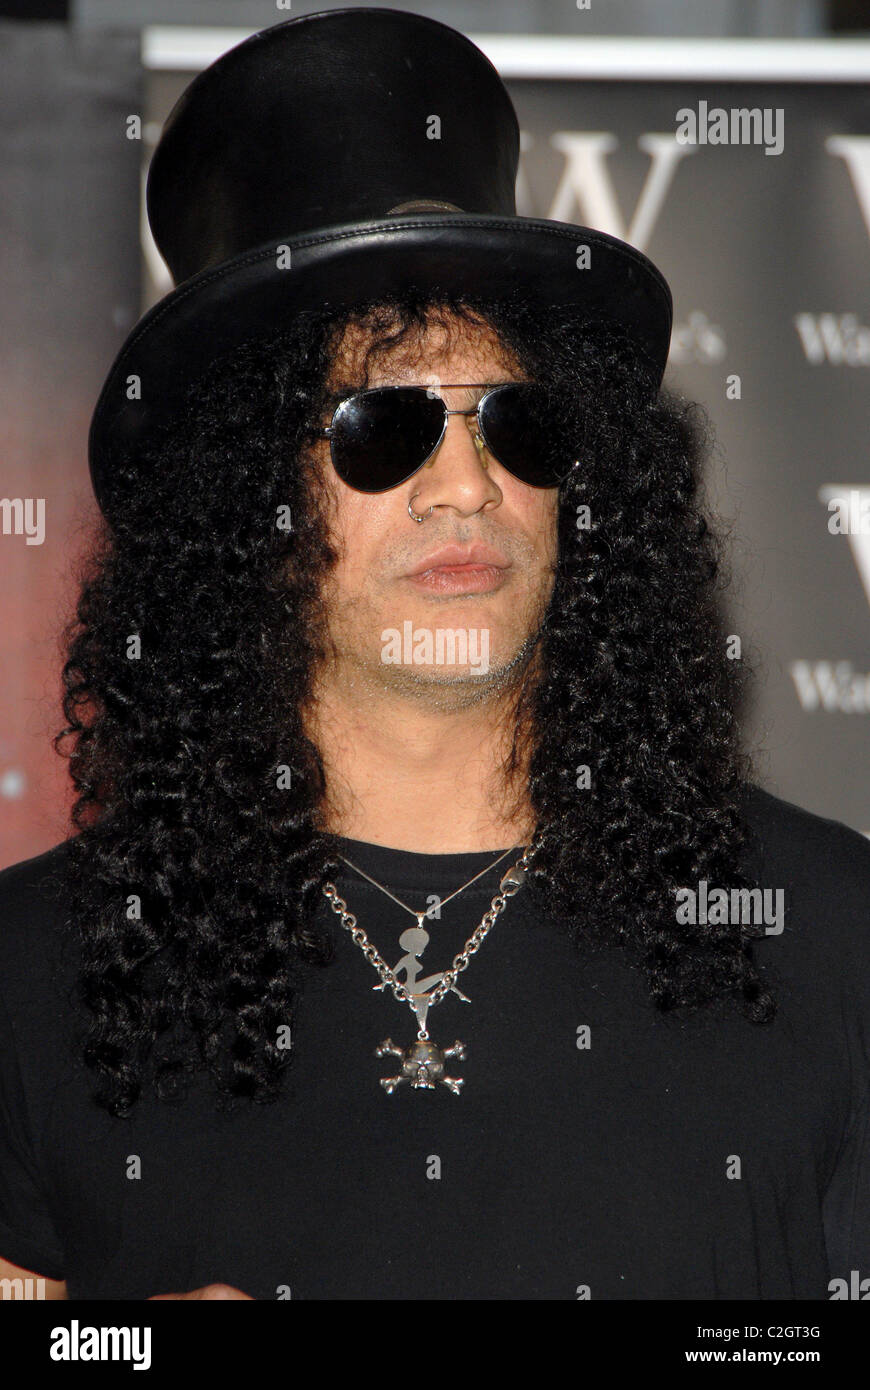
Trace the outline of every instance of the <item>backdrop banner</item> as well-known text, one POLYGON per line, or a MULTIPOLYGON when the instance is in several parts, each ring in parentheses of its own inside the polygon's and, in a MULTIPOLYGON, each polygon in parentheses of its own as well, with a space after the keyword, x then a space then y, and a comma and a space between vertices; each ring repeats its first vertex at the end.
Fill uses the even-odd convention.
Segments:
POLYGON ((735 589, 729 604, 729 633, 741 638, 742 654, 760 665, 756 696, 746 718, 747 741, 758 751, 758 781, 778 795, 870 834, 870 467, 868 463, 868 387, 870 383, 870 88, 856 82, 527 81, 509 83, 524 133, 522 211, 588 224, 624 238, 649 255, 667 276, 674 293, 675 322, 666 383, 706 406, 717 440, 709 466, 709 500, 731 529, 735 589))
POLYGON ((87 467, 87 432, 92 409, 108 366, 139 314, 140 260, 138 223, 141 141, 127 139, 128 115, 141 113, 142 79, 139 32, 75 35, 62 25, 1 23, 0 28, 0 284, 3 330, 0 340, 0 590, 0 867, 41 851, 65 837, 69 802, 66 765, 51 749, 50 738, 61 728, 59 631, 75 601, 74 561, 82 548, 85 527, 95 511, 87 467))

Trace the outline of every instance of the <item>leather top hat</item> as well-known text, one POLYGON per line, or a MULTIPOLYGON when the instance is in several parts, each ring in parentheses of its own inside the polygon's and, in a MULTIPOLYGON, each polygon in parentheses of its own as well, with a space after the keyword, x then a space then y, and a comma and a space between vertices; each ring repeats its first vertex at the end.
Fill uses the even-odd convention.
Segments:
POLYGON ((310 14, 268 28, 231 49, 192 81, 171 111, 153 156, 147 184, 147 209, 153 235, 177 285, 133 329, 110 370, 91 421, 89 454, 94 493, 107 516, 124 504, 115 470, 120 456, 134 462, 138 442, 176 410, 185 389, 217 356, 259 333, 273 331, 300 310, 329 304, 342 307, 416 283, 474 295, 528 288, 546 302, 578 301, 624 325, 647 357, 658 387, 668 355, 672 315, 670 288, 657 268, 640 252, 614 237, 581 226, 516 215, 515 186, 519 152, 518 119, 499 75, 484 54, 462 34, 438 21, 395 9, 353 8, 310 14), (589 268, 578 268, 579 245, 590 247, 589 268), (129 377, 139 377, 141 397, 129 399, 129 377))

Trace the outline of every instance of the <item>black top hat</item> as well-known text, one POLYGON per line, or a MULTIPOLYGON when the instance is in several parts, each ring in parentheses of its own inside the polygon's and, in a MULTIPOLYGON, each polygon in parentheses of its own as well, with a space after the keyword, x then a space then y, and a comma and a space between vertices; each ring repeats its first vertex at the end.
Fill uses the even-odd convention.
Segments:
POLYGON ((470 40, 441 22, 395 9, 353 8, 311 14, 270 27, 233 48, 194 79, 173 107, 153 156, 147 184, 148 216, 155 240, 177 284, 132 330, 109 372, 90 423, 89 456, 94 491, 106 515, 123 502, 113 475, 120 450, 134 459, 137 441, 176 409, 185 387, 219 355, 253 336, 276 328, 295 312, 324 303, 344 306, 415 283, 475 294, 530 288, 547 302, 577 301, 623 325, 647 357, 657 386, 668 356, 672 315, 671 291, 658 269, 636 249, 595 229, 516 215, 514 190, 519 153, 519 125, 507 91, 492 64, 470 40), (590 247, 590 267, 579 269, 577 247, 590 247), (128 399, 129 377, 141 382, 141 399, 128 399))

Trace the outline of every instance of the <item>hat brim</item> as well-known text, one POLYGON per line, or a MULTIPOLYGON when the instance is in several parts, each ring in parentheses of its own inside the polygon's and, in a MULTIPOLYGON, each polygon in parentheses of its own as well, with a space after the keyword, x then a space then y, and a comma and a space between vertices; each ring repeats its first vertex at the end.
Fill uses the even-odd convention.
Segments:
POLYGON ((125 341, 109 372, 94 410, 89 435, 89 465, 96 498, 108 516, 119 502, 112 485, 113 461, 121 451, 129 456, 153 428, 171 418, 187 388, 216 358, 251 338, 280 328, 295 313, 329 304, 341 308, 409 286, 432 286, 467 295, 501 294, 525 287, 543 302, 579 304, 622 325, 647 359, 658 387, 669 355, 673 302, 667 282, 651 261, 630 245, 597 230, 544 219, 456 214, 438 214, 331 227, 272 243, 198 273, 175 288, 145 314, 125 341), (141 382, 141 398, 128 399, 128 381, 132 375, 141 382), (278 269, 278 245, 288 247, 288 266, 278 269), (589 247, 588 268, 579 268, 578 258, 582 246, 589 247))

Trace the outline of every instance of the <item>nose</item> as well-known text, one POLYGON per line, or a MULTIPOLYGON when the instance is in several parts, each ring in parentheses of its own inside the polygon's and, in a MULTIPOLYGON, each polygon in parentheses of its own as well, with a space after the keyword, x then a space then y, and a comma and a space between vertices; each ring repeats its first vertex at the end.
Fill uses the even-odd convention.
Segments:
POLYGON ((471 409, 467 412, 459 411, 449 413, 444 434, 436 451, 423 467, 409 481, 409 502, 413 496, 413 511, 428 515, 429 507, 451 507, 462 516, 471 515, 488 506, 492 508, 500 504, 503 494, 491 474, 491 457, 478 430, 476 411, 471 409))

